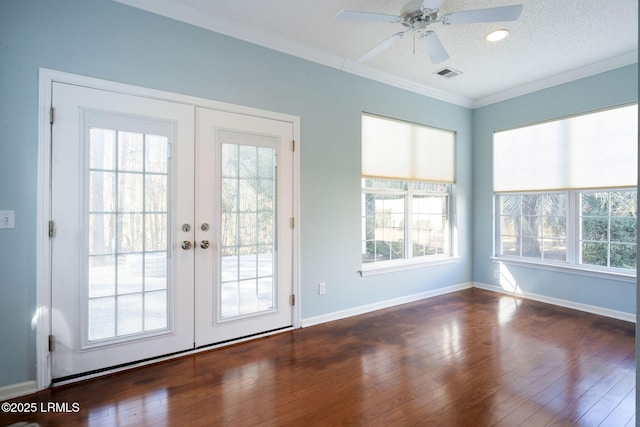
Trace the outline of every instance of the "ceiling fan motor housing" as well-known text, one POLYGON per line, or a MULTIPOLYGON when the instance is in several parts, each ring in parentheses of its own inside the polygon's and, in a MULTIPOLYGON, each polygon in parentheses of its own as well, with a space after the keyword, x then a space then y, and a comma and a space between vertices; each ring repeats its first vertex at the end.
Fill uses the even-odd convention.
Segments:
POLYGON ((430 14, 425 14, 419 10, 412 13, 403 16, 402 25, 408 28, 415 29, 425 28, 429 24, 437 20, 437 11, 430 14))
POLYGON ((423 30, 431 23, 436 22, 438 17, 438 10, 422 10, 422 0, 415 0, 408 3, 402 8, 400 16, 402 17, 402 25, 414 31, 423 30))

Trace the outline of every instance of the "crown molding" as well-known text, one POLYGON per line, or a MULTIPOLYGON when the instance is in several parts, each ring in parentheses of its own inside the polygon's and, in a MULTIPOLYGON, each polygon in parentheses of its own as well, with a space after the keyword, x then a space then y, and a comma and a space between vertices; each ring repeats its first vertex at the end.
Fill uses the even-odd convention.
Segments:
POLYGON ((473 101, 471 108, 479 108, 538 91, 588 77, 638 62, 638 51, 633 51, 625 54, 594 63, 543 79, 509 89, 498 93, 483 97, 477 98, 473 101))
POLYGON ((172 0, 113 0, 113 1, 218 33, 253 44, 303 59, 358 76, 446 102, 473 109, 482 107, 590 76, 638 62, 638 53, 635 51, 526 84, 493 94, 474 99, 420 84, 348 59, 334 55, 270 34, 259 31, 253 28, 225 20, 215 16, 203 13, 195 8, 179 4, 172 0))
POLYGON ((367 79, 372 80, 433 98, 439 100, 468 108, 472 108, 473 100, 470 98, 444 91, 425 85, 423 85, 371 67, 351 60, 344 60, 344 64, 341 70, 367 79))
POLYGON ((322 65, 402 89, 468 108, 472 106, 472 99, 423 85, 373 68, 369 66, 334 55, 279 37, 259 31, 253 28, 230 22, 211 15, 206 15, 191 7, 177 4, 171 0, 112 0, 119 3, 212 31, 221 34, 322 65))

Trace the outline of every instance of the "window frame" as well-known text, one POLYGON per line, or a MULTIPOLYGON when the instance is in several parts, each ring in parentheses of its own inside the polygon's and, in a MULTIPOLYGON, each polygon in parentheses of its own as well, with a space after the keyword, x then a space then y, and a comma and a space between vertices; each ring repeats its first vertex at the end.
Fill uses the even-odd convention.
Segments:
POLYGON ((435 127, 370 113, 362 111, 361 118, 361 263, 362 268, 359 272, 362 276, 419 267, 429 264, 451 262, 456 259, 455 213, 456 151, 456 132, 435 127), (427 256, 413 257, 413 245, 409 245, 407 237, 411 231, 411 225, 413 195, 420 192, 410 192, 408 187, 403 186, 404 201, 403 242, 403 258, 383 260, 375 262, 364 262, 362 255, 366 253, 366 222, 367 215, 364 197, 366 179, 377 179, 410 182, 426 182, 436 184, 446 184, 448 189, 447 224, 448 253, 427 256))
POLYGON ((496 214, 495 227, 495 241, 494 254, 499 257, 522 259, 531 259, 535 260, 565 263, 569 260, 570 256, 569 244, 573 231, 570 226, 569 213, 570 195, 565 191, 558 191, 540 192, 524 191, 522 192, 507 192, 495 194, 495 210, 496 214), (504 247, 502 236, 509 236, 502 232, 503 218, 515 215, 503 215, 501 207, 504 205, 501 201, 503 197, 511 197, 516 196, 520 198, 519 209, 517 216, 519 220, 526 216, 534 216, 540 219, 539 230, 537 234, 528 236, 521 233, 512 236, 518 239, 532 238, 543 242, 547 240, 557 240, 557 238, 547 236, 544 232, 544 223, 548 215, 544 215, 544 212, 539 212, 535 215, 523 215, 521 204, 521 199, 526 196, 533 196, 538 195, 544 197, 551 195, 565 195, 567 208, 564 216, 565 220, 565 239, 567 246, 567 251, 565 255, 565 261, 545 257, 544 243, 541 248, 541 257, 537 257, 527 256, 522 254, 522 250, 520 247, 520 254, 504 254, 504 247))
MULTIPOLYGON (((494 130, 493 143, 493 244, 491 259, 496 262, 559 271, 630 282, 635 282, 638 265, 634 270, 614 267, 606 267, 582 263, 582 243, 580 239, 582 228, 580 194, 591 192, 606 192, 634 190, 637 204, 637 102, 631 102, 600 109, 506 129, 494 130), (567 221, 566 225, 567 245, 567 261, 557 261, 501 254, 501 216, 499 198, 504 194, 548 193, 563 192, 567 194, 567 221), (602 140, 611 139, 611 149, 603 153, 601 149, 602 140), (591 171, 613 170, 617 174, 597 175, 591 171), (556 153, 549 158, 549 152, 556 153)), ((607 264, 610 263, 611 240, 607 239, 607 264)), ((637 224, 636 220, 636 254, 637 250, 637 224)), ((611 231, 610 220, 606 231, 611 231)))
MULTIPOLYGON (((636 270, 582 263, 582 212, 581 197, 583 193, 627 191, 635 189, 637 194, 637 187, 620 187, 618 188, 596 189, 577 189, 561 191, 526 191, 518 192, 514 191, 494 193, 494 235, 493 260, 501 263, 541 268, 549 270, 573 273, 631 282, 636 280, 637 272, 637 266, 636 270), (503 254, 500 248, 502 244, 501 235, 501 197, 509 195, 525 195, 528 194, 567 194, 566 229, 567 249, 565 261, 541 258, 527 257, 520 255, 503 254)), ((611 240, 609 235, 608 243, 610 246, 611 240)), ((637 251, 637 238, 635 243, 637 251)))
POLYGON ((612 193, 621 192, 635 192, 635 206, 637 206, 637 188, 625 187, 627 188, 605 189, 590 189, 577 191, 576 202, 578 207, 576 224, 579 232, 577 236, 576 249, 576 259, 579 260, 581 265, 604 269, 607 271, 633 272, 637 274, 637 263, 635 269, 611 266, 612 247, 618 245, 633 245, 636 249, 636 253, 635 257, 637 261, 637 214, 634 222, 636 229, 636 237, 634 242, 617 241, 613 237, 614 232, 612 224, 615 219, 621 220, 631 217, 620 215, 613 215, 612 204, 613 204, 612 193), (605 243, 607 248, 607 266, 600 266, 593 264, 585 264, 583 260, 583 255, 584 249, 582 244, 586 241, 592 243, 605 243), (607 193, 607 211, 606 215, 584 215, 583 206, 583 195, 590 193, 607 193), (607 226, 607 240, 584 239, 583 219, 585 216, 589 218, 596 218, 594 217, 606 218, 607 226))
POLYGON ((373 178, 361 176, 361 225, 362 229, 361 240, 361 248, 366 244, 365 227, 363 223, 366 212, 364 198, 365 194, 394 195, 403 195, 404 201, 403 251, 404 257, 374 262, 363 262, 361 257, 361 268, 359 272, 362 277, 366 276, 423 267, 427 265, 434 265, 445 264, 457 261, 459 258, 456 253, 454 230, 455 213, 455 183, 441 183, 417 180, 389 180, 404 183, 403 189, 389 189, 366 187, 366 181, 373 178), (446 246, 448 250, 444 253, 440 253, 429 255, 413 256, 413 239, 411 235, 412 226, 413 204, 412 200, 415 195, 434 195, 446 198, 446 246), (443 192, 415 189, 415 183, 424 183, 446 185, 447 191, 443 192))

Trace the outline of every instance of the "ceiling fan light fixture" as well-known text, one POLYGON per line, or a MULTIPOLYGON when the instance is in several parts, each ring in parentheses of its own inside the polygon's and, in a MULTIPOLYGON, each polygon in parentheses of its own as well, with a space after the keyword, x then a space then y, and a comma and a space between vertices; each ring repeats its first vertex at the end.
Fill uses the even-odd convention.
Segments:
POLYGON ((505 39, 509 36, 509 31, 506 29, 498 29, 492 31, 485 36, 486 40, 490 42, 496 42, 501 41, 505 39))
MULTIPOLYGON (((391 36, 383 41, 360 58, 357 62, 366 62, 372 59, 390 46, 406 33, 412 32, 414 36, 419 35, 427 55, 433 64, 443 62, 449 59, 449 55, 435 31, 428 29, 431 24, 441 23, 445 25, 470 24, 496 22, 514 21, 518 20, 523 8, 522 4, 507 6, 467 10, 449 13, 440 16, 439 8, 447 0, 410 0, 401 10, 401 15, 392 15, 369 12, 364 12, 349 10, 342 10, 336 15, 337 19, 371 22, 399 23, 405 26, 404 30, 391 36)), ((504 39, 510 32, 502 28, 487 35, 487 40, 496 41, 504 39)))

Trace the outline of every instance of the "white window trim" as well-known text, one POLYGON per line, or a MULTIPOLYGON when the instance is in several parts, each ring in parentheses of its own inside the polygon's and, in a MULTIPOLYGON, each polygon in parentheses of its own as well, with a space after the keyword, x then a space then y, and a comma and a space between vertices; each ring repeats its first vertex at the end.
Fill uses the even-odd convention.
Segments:
POLYGON ((358 271, 361 277, 364 277, 389 273, 403 271, 431 266, 443 265, 458 262, 461 258, 455 255, 433 255, 426 257, 421 257, 409 259, 404 259, 385 261, 377 263, 373 263, 363 264, 362 269, 358 271))
POLYGON ((554 262, 529 258, 520 258, 505 256, 494 256, 489 259, 497 263, 538 269, 564 273, 581 275, 619 281, 627 282, 635 284, 637 275, 631 272, 610 268, 606 270, 591 266, 587 267, 585 264, 575 265, 559 262, 554 262))
MULTIPOLYGON (((636 283, 637 271, 608 267, 602 267, 579 263, 580 250, 579 230, 580 216, 580 192, 597 191, 597 189, 575 189, 562 192, 567 194, 567 261, 558 261, 509 255, 498 255, 498 248, 500 244, 500 229, 498 225, 500 214, 498 196, 514 194, 553 193, 560 193, 556 191, 548 191, 534 192, 530 191, 494 193, 494 255, 490 259, 497 263, 534 268, 571 274, 575 274, 627 282, 636 283)), ((602 191, 630 190, 629 186, 620 188, 608 189, 602 191)))
MULTIPOLYGON (((362 263, 362 269, 357 271, 362 277, 420 268, 427 266, 447 264, 457 262, 460 258, 457 254, 457 249, 455 233, 455 211, 456 189, 454 183, 448 183, 449 189, 447 194, 448 202, 447 206, 448 212, 449 248, 449 253, 414 257, 411 251, 411 257, 406 258, 367 263, 362 263)), ((438 193, 433 193, 415 190, 408 186, 407 190, 385 189, 376 190, 371 192, 379 194, 401 194, 405 196, 405 224, 407 218, 411 216, 412 212, 409 201, 414 194, 428 194, 441 195, 438 193)), ((412 249, 412 243, 410 234, 405 227, 406 244, 405 253, 406 257, 412 249)), ((364 187, 361 187, 361 195, 366 192, 364 187)), ((413 180, 403 180, 406 182, 417 182, 413 180)))

